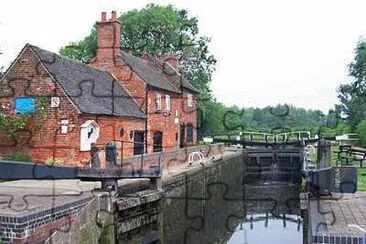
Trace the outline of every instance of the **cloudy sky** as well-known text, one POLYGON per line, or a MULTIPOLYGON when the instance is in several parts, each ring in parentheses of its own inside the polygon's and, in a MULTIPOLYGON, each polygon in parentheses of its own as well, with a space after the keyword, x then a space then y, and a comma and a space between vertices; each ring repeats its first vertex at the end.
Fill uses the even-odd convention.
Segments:
POLYGON ((188 10, 192 16, 198 17, 201 33, 212 37, 211 50, 218 60, 217 70, 213 76, 212 87, 218 100, 228 105, 251 106, 262 107, 279 103, 289 103, 298 106, 326 111, 337 102, 336 89, 341 83, 348 82, 347 65, 352 61, 354 49, 361 35, 366 35, 366 1, 346 0, 339 1, 317 0, 296 1, 292 0, 236 0, 217 1, 207 0, 173 0, 147 1, 143 0, 123 1, 119 0, 99 1, 95 0, 81 1, 72 0, 52 1, 33 0, 29 1, 12 0, 2 1, 0 9, 0 48, 3 53, 0 57, 0 65, 8 66, 25 44, 30 43, 51 51, 56 52, 71 41, 78 40, 87 35, 95 21, 99 20, 101 11, 112 11, 123 12, 135 8, 141 8, 150 2, 161 4, 171 4, 188 10))

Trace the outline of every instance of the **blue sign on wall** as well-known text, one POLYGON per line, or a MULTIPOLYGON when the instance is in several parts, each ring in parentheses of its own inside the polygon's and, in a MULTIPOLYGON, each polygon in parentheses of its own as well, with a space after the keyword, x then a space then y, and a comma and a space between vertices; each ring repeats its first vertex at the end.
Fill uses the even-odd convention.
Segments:
POLYGON ((28 113, 34 113, 35 111, 35 99, 32 97, 15 97, 15 112, 18 113, 23 113, 21 114, 28 113))

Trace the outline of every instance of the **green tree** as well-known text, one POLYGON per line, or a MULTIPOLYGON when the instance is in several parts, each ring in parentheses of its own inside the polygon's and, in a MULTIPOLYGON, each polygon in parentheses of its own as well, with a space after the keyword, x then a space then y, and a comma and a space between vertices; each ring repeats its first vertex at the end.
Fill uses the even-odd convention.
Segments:
MULTIPOLYGON (((0 66, 0 78, 1 78, 4 72, 4 66, 0 66)), ((0 50, 0 56, 2 53, 0 48, 0 50)))
POLYGON ((201 101, 204 103, 203 110, 202 123, 200 129, 199 127, 199 132, 201 136, 206 135, 215 135, 224 133, 228 132, 225 127, 223 122, 224 120, 225 113, 227 110, 226 106, 221 103, 215 101, 206 100, 208 101, 201 101))
POLYGON ((338 90, 338 96, 340 103, 336 106, 341 111, 347 116, 347 120, 350 125, 355 129, 362 119, 365 118, 366 106, 366 98, 364 93, 359 90, 355 87, 355 81, 351 84, 345 84, 340 86, 338 90))
POLYGON ((349 66, 349 74, 354 80, 349 84, 344 84, 339 87, 338 92, 338 96, 340 103, 336 107, 347 116, 348 121, 354 130, 356 127, 366 116, 365 112, 366 108, 366 48, 366 43, 364 39, 360 39, 355 49, 355 55, 354 59, 349 66))
POLYGON ((357 133, 359 138, 359 142, 361 145, 362 146, 366 146, 366 120, 362 120, 357 126, 357 133))
MULTIPOLYGON (((209 52, 209 46, 210 38, 199 35, 198 20, 196 17, 190 17, 187 10, 175 8, 173 5, 164 6, 149 4, 144 8, 139 10, 135 9, 122 14, 119 18, 121 25, 121 49, 128 49, 132 51, 135 56, 141 56, 145 51, 154 55, 160 55, 166 53, 175 53, 181 56, 180 64, 181 72, 194 86, 200 90, 200 100, 210 100, 213 96, 209 85, 211 80, 211 75, 215 68, 216 60, 214 56, 209 52)), ((73 42, 69 45, 61 48, 60 54, 75 59, 87 62, 95 56, 97 44, 96 43, 96 26, 94 26, 90 34, 81 41, 73 42)))

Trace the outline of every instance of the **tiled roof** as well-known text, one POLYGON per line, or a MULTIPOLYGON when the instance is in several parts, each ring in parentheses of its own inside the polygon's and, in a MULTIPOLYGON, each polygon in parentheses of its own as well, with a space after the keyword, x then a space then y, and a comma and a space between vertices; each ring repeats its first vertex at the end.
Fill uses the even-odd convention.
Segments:
POLYGON ((130 66, 132 70, 138 74, 145 82, 154 87, 172 92, 179 93, 181 92, 179 88, 174 85, 169 81, 165 78, 163 74, 143 60, 134 56, 128 54, 122 51, 121 52, 121 56, 122 60, 126 65, 130 66))
POLYGON ((100 69, 94 68, 80 62, 68 59, 60 56, 56 54, 31 45, 27 44, 35 53, 48 71, 59 84, 82 113, 98 114, 103 115, 130 116, 140 118, 145 118, 146 116, 135 101, 109 72, 100 69))
POLYGON ((191 83, 175 70, 172 66, 168 64, 169 65, 164 65, 163 68, 164 69, 163 71, 166 75, 174 77, 177 79, 178 79, 178 82, 176 83, 180 83, 181 87, 197 92, 199 92, 198 89, 194 87, 191 83))
POLYGON ((156 58, 151 55, 148 56, 154 63, 154 65, 149 62, 126 53, 121 50, 121 56, 122 60, 126 65, 130 66, 132 70, 138 74, 145 82, 154 87, 165 90, 177 93, 181 93, 181 87, 197 92, 199 91, 192 85, 173 68, 169 65, 164 65, 156 58), (170 79, 174 77, 177 80, 173 82, 170 79), (169 75, 169 78, 165 77, 169 75))

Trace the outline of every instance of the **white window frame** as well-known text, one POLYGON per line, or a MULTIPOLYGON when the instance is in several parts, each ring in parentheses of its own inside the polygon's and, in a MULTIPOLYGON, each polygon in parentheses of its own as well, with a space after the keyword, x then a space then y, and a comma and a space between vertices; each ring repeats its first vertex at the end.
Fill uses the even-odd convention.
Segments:
POLYGON ((189 93, 187 93, 187 106, 189 107, 193 107, 193 94, 189 93))
POLYGON ((166 111, 170 111, 171 109, 171 101, 170 97, 171 99, 170 95, 166 94, 165 97, 165 109, 166 111))
POLYGON ((155 110, 157 111, 161 111, 161 95, 160 93, 156 93, 155 102, 155 110))

